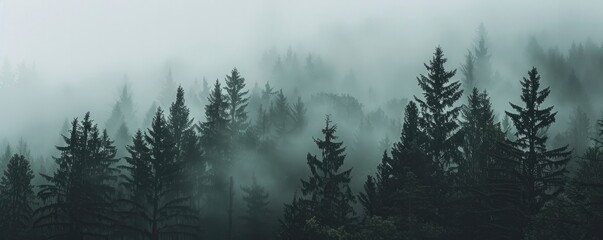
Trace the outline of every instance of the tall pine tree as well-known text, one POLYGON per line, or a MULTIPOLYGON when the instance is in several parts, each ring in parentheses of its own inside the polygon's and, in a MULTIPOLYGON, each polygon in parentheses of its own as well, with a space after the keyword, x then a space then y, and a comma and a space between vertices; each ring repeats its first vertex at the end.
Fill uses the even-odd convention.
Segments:
POLYGON ((164 118, 162 109, 158 108, 151 127, 144 136, 139 130, 133 139, 133 144, 128 149, 130 156, 126 158, 129 164, 126 168, 128 174, 126 180, 126 185, 129 189, 131 194, 130 198, 119 200, 126 208, 121 212, 125 217, 126 222, 121 225, 143 239, 156 240, 166 238, 198 237, 198 216, 190 207, 190 198, 178 193, 179 185, 183 176, 183 164, 177 160, 177 151, 169 124, 164 118))
POLYGON ((309 207, 308 211, 315 217, 318 224, 333 228, 338 228, 344 226, 349 226, 355 214, 351 204, 355 202, 355 198, 352 194, 349 185, 351 178, 351 169, 341 171, 345 158, 343 143, 336 141, 338 137, 334 135, 336 131, 336 125, 331 125, 331 120, 327 115, 325 128, 321 130, 324 135, 324 139, 313 139, 320 151, 320 159, 315 155, 308 154, 307 159, 311 174, 307 180, 302 180, 302 192, 305 197, 304 200, 309 207))
POLYGON ((0 233, 7 239, 19 239, 24 238, 30 225, 33 212, 31 207, 34 199, 33 187, 31 183, 34 177, 29 161, 22 155, 15 154, 9 161, 0 182, 0 208, 2 211, 2 215, 0 215, 0 233))
POLYGON ((424 130, 426 137, 426 150, 433 162, 437 163, 440 168, 445 171, 449 171, 459 160, 459 153, 458 148, 460 144, 461 137, 458 133, 459 123, 456 121, 462 107, 454 105, 462 95, 462 90, 459 89, 461 85, 458 81, 451 82, 451 78, 456 74, 456 70, 447 71, 444 66, 447 60, 444 56, 441 48, 437 47, 433 57, 430 61, 429 65, 425 64, 428 73, 417 78, 419 85, 423 91, 424 100, 414 97, 421 109, 421 117, 419 121, 420 127, 424 130))
POLYGON ((269 204, 269 195, 266 191, 265 188, 258 184, 255 176, 253 176, 252 183, 250 186, 241 188, 244 193, 243 199, 247 207, 246 212, 243 218, 246 230, 245 231, 245 239, 256 240, 261 240, 269 238, 269 230, 270 219, 268 206, 269 204))
POLYGON ((548 202, 560 193, 563 189, 563 183, 565 168, 571 153, 566 146, 554 149, 547 149, 547 137, 546 132, 548 128, 555 120, 556 112, 552 112, 553 107, 542 106, 550 93, 549 87, 541 89, 540 76, 536 68, 532 68, 528 73, 528 78, 524 77, 521 82, 522 88, 521 98, 523 106, 509 103, 515 112, 506 112, 516 129, 516 140, 512 141, 507 140, 501 147, 501 154, 497 158, 497 164, 495 169, 498 174, 490 176, 490 196, 494 198, 493 211, 497 213, 487 226, 503 235, 518 239, 524 236, 529 229, 531 220, 544 206, 548 202))
POLYGON ((245 131, 248 125, 246 108, 248 104, 248 99, 247 97, 248 91, 244 90, 245 86, 245 78, 241 77, 239 72, 235 67, 231 72, 231 74, 226 76, 225 80, 226 100, 228 104, 227 110, 229 121, 229 129, 233 135, 233 137, 242 135, 245 131))
POLYGON ((64 136, 66 146, 59 146, 60 156, 55 158, 57 169, 51 176, 42 175, 48 183, 40 186, 38 197, 44 201, 45 205, 35 210, 38 219, 33 223, 35 227, 43 228, 51 233, 50 238, 67 239, 84 239, 92 237, 106 236, 111 233, 110 228, 115 222, 113 218, 112 197, 116 195, 113 187, 117 177, 117 170, 114 164, 118 161, 115 157, 116 151, 112 141, 104 130, 102 135, 91 119, 88 112, 82 121, 73 120, 69 136, 64 136))

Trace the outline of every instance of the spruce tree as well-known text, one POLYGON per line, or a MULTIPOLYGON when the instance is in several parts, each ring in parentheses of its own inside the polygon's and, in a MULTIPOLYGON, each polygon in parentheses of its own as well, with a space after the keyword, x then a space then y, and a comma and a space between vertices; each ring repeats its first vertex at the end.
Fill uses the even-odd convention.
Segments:
POLYGON ((290 108, 286 98, 283 93, 281 88, 276 95, 276 99, 275 99, 271 109, 270 110, 271 121, 276 130, 279 135, 283 135, 289 131, 290 125, 290 108))
POLYGON ((461 67, 461 71, 463 75, 463 83, 464 91, 468 93, 474 88, 476 87, 475 58, 472 52, 468 51, 467 55, 465 55, 465 62, 461 67))
POLYGON ((502 141, 504 137, 498 125, 494 120, 494 115, 488 95, 485 91, 481 93, 474 87, 470 94, 467 98, 469 103, 463 106, 462 111, 463 120, 461 123, 461 129, 464 135, 464 140, 462 145, 463 155, 463 161, 460 166, 460 172, 466 180, 485 180, 486 172, 492 161, 498 142, 502 141))
POLYGON ((270 86, 269 82, 266 82, 262 91, 261 96, 262 104, 268 106, 270 105, 272 98, 273 95, 277 94, 277 92, 274 88, 270 86))
POLYGON ((429 156, 442 170, 446 172, 450 171, 454 164, 458 164, 459 156, 458 148, 460 144, 461 136, 457 130, 459 127, 457 120, 461 107, 455 105, 462 95, 462 90, 459 89, 461 85, 458 81, 451 82, 451 78, 456 74, 456 70, 446 71, 444 64, 448 61, 444 57, 442 49, 437 47, 433 57, 430 61, 429 65, 425 64, 428 73, 417 78, 419 85, 423 91, 424 100, 414 97, 421 109, 421 117, 419 121, 420 127, 424 130, 426 137, 426 148, 429 156))
POLYGON ((248 91, 244 90, 245 86, 245 78, 241 77, 239 72, 235 67, 231 72, 231 74, 226 76, 225 81, 226 100, 228 104, 227 110, 229 122, 229 129, 233 135, 233 137, 242 135, 245 131, 248 125, 246 108, 248 104, 248 99, 247 97, 248 91))
POLYGON ((173 139, 175 145, 174 147, 176 156, 176 160, 181 161, 181 155, 183 155, 186 137, 185 137, 188 132, 194 131, 193 126, 193 119, 189 117, 189 108, 185 105, 184 90, 180 85, 177 89, 177 92, 175 101, 171 103, 169 110, 169 115, 167 120, 169 129, 173 139))
POLYGON ((487 42, 487 33, 483 22, 478 28, 478 36, 477 43, 474 49, 475 59, 475 71, 476 86, 483 88, 487 84, 489 84, 492 78, 492 73, 490 59, 490 55, 488 51, 487 42))
POLYGON ((199 123, 199 131, 201 134, 201 144, 209 170, 207 173, 208 176, 205 182, 208 190, 207 197, 206 211, 213 220, 207 227, 211 238, 224 238, 228 237, 223 233, 227 233, 223 226, 227 225, 228 201, 228 173, 231 163, 231 149, 228 125, 229 124, 227 110, 228 105, 225 95, 222 94, 221 84, 217 80, 208 98, 208 103, 205 107, 205 122, 199 123))
POLYGON ((33 226, 48 230, 52 238, 67 239, 85 239, 90 237, 107 236, 110 232, 110 226, 115 223, 112 217, 113 213, 111 206, 112 198, 115 194, 113 187, 117 176, 117 170, 114 165, 118 161, 115 157, 116 150, 106 131, 100 132, 87 113, 81 122, 77 118, 72 122, 69 136, 64 136, 66 146, 57 146, 61 156, 55 158, 57 169, 52 175, 42 175, 48 183, 40 186, 38 197, 44 201, 45 205, 35 210, 37 218, 33 226))
POLYGON ((7 239, 19 239, 24 238, 30 225, 33 211, 31 207, 34 196, 33 187, 31 183, 34 177, 29 161, 22 155, 15 154, 9 161, 0 182, 0 208, 2 211, 0 218, 0 233, 7 239))
POLYGON ((311 214, 308 210, 307 202, 302 201, 302 199, 297 196, 297 192, 295 192, 291 204, 285 204, 283 213, 283 217, 279 219, 280 227, 278 234, 278 239, 287 240, 312 240, 307 226, 307 222, 311 214))
MULTIPOLYGON (((226 168, 229 164, 229 149, 228 126, 229 122, 227 112, 227 104, 225 96, 222 92, 220 83, 216 80, 214 87, 208 98, 208 103, 205 107, 205 122, 199 123, 199 131, 201 134, 201 145, 202 145, 208 162, 213 170, 214 174, 220 177, 224 177, 226 168)), ((225 184, 225 180, 223 179, 222 184, 225 184)))
POLYGON ((268 207, 269 201, 269 195, 266 191, 265 188, 258 184, 255 175, 252 180, 252 184, 250 186, 241 188, 244 193, 243 199, 247 207, 246 212, 243 218, 246 229, 245 234, 245 239, 258 240, 267 239, 270 234, 269 233, 268 225, 270 224, 269 217, 269 211, 268 207))
POLYGON ((301 97, 298 97, 297 102, 291 107, 290 111, 290 115, 293 122, 293 132, 298 133, 304 130, 304 129, 307 124, 307 119, 306 112, 307 110, 305 104, 302 102, 301 97))
POLYGON ((186 237, 198 237, 198 217, 190 207, 189 197, 178 194, 179 184, 183 176, 183 169, 184 165, 177 161, 177 151, 169 124, 164 118, 162 109, 158 108, 151 127, 144 136, 141 131, 137 132, 133 139, 133 143, 128 148, 130 156, 126 158, 128 165, 125 169, 128 171, 125 186, 129 188, 131 194, 128 199, 120 199, 123 209, 121 213, 125 218, 125 222, 121 226, 133 232, 136 236, 151 240, 156 240, 171 237, 181 238, 186 237))
POLYGON ((115 136, 115 144, 117 152, 116 151, 116 156, 121 159, 121 158, 125 156, 127 152, 126 147, 130 138, 130 135, 129 130, 125 122, 122 122, 121 126, 119 128, 116 132, 114 136, 115 136))
POLYGON ((512 141, 507 140, 501 147, 501 153, 497 158, 497 166, 493 170, 498 174, 490 176, 490 195, 493 199, 493 212, 497 213, 488 226, 494 231, 498 231, 506 236, 521 238, 529 228, 531 220, 544 206, 548 202, 563 191, 565 168, 571 154, 566 146, 554 149, 547 149, 547 137, 546 132, 548 128, 555 120, 556 112, 552 112, 553 107, 546 107, 542 106, 550 93, 549 87, 541 89, 540 76, 536 68, 532 68, 528 73, 528 78, 524 77, 521 82, 522 88, 521 98, 523 106, 509 103, 515 112, 506 112, 517 130, 516 140, 512 141))
POLYGON ((348 226, 352 221, 355 214, 351 204, 355 202, 355 198, 352 194, 349 185, 351 178, 351 169, 340 171, 345 159, 345 147, 341 147, 343 143, 336 141, 338 137, 334 135, 336 131, 336 125, 331 125, 331 120, 327 115, 325 128, 321 130, 324 135, 324 139, 313 139, 320 151, 320 159, 315 155, 308 154, 307 159, 311 174, 307 180, 302 180, 302 192, 305 198, 303 200, 309 207, 308 211, 321 226, 336 228, 348 226))

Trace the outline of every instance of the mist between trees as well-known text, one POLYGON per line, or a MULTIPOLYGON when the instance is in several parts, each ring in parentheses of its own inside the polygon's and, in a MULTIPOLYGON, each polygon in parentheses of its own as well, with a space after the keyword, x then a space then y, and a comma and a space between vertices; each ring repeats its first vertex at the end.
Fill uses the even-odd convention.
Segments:
MULTIPOLYGON (((156 90, 125 75, 118 81, 119 91, 98 91, 112 102, 107 111, 88 111, 103 107, 78 103, 94 86, 66 85, 64 89, 50 88, 65 96, 51 109, 34 109, 35 101, 4 103, 3 118, 11 118, 11 109, 24 108, 28 111, 59 112, 66 121, 55 124, 57 117, 29 119, 45 127, 30 127, 22 133, 11 133, 2 144, 0 159, 3 176, 0 181, 0 236, 6 239, 420 239, 603 239, 603 167, 601 156, 603 121, 599 120, 603 48, 592 41, 571 44, 567 51, 543 47, 534 36, 527 39, 521 66, 515 66, 507 77, 497 69, 485 26, 481 24, 459 67, 448 61, 445 49, 437 45, 430 55, 412 57, 425 66, 410 80, 419 90, 413 94, 384 95, 377 89, 390 87, 384 83, 368 84, 352 70, 343 73, 316 53, 302 56, 290 48, 283 54, 274 49, 265 52, 257 68, 266 79, 247 81, 245 72, 234 67, 221 78, 196 78, 191 82, 178 80, 177 63, 168 63, 156 90), (31 149, 28 140, 37 141, 31 149)), ((6 61, 0 72, 0 92, 3 100, 20 96, 31 98, 43 88, 36 65, 24 63, 16 67, 6 61)))

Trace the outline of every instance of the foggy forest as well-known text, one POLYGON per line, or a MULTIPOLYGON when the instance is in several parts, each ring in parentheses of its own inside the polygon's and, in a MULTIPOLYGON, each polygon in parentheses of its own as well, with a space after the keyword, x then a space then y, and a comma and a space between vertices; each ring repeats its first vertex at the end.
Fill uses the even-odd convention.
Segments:
POLYGON ((503 239, 520 240, 603 239, 603 104, 603 31, 603 5, 596 1, 502 1, 442 0, 328 1, 206 1, 0 0, 0 239, 132 240, 386 240, 503 239))

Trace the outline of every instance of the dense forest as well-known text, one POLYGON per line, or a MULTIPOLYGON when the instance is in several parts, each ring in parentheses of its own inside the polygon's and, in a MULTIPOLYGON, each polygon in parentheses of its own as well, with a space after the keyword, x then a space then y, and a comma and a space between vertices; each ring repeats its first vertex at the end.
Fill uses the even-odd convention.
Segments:
POLYGON ((26 61, 16 64, 7 58, 0 69, 0 111, 4 120, 0 125, 0 239, 137 240, 239 239, 326 240, 552 239, 603 240, 603 109, 600 105, 603 73, 603 45, 590 38, 562 47, 537 34, 522 37, 520 54, 509 61, 503 52, 492 51, 495 43, 482 23, 462 49, 443 40, 441 45, 431 46, 427 54, 404 56, 419 66, 421 70, 386 73, 386 68, 404 64, 387 62, 380 75, 370 76, 358 67, 341 68, 335 59, 299 47, 269 48, 255 62, 254 68, 233 66, 219 76, 191 74, 181 62, 171 61, 141 77, 134 74, 99 74, 102 84, 69 82, 54 88, 42 65, 26 61), (152 74, 155 80, 143 79, 152 74))

